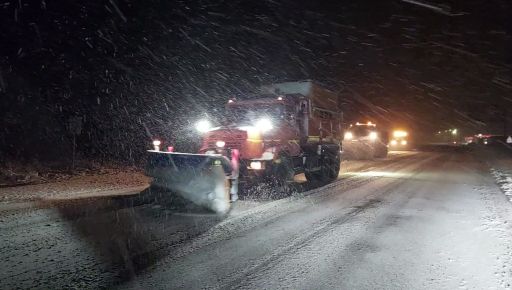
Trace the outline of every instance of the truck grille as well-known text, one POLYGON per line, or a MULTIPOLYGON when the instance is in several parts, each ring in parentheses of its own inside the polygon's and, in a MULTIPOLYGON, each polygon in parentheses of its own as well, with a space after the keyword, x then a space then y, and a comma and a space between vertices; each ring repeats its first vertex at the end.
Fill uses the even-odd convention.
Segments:
POLYGON ((204 144, 207 144, 207 148, 216 148, 216 141, 224 141, 225 143, 224 148, 229 149, 241 149, 244 145, 247 136, 246 132, 235 130, 230 131, 222 131, 212 132, 207 137, 204 144))
MULTIPOLYGON (((224 147, 228 149, 239 149, 242 147, 243 141, 241 140, 236 140, 238 141, 234 141, 226 142, 226 143, 224 147)), ((216 146, 216 141, 214 141, 208 142, 208 147, 213 148, 217 147, 216 146)))

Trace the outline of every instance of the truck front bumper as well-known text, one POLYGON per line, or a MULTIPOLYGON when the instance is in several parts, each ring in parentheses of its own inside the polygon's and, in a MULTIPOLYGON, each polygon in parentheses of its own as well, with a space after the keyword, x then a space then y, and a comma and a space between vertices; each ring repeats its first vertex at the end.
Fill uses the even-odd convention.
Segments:
POLYGON ((275 166, 273 160, 264 160, 255 159, 251 160, 241 160, 240 172, 240 176, 243 181, 258 181, 272 176, 273 172, 273 167, 275 166))

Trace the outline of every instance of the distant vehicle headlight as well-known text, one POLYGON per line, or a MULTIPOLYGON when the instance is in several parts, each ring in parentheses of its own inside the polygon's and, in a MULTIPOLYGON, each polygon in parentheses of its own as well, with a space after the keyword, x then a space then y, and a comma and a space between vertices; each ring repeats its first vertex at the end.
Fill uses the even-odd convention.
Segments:
POLYGON ((196 123, 196 128, 200 133, 204 133, 209 131, 211 129, 211 125, 209 121, 207 120, 201 120, 196 123))
POLYGON ((223 141, 217 141, 216 144, 217 147, 222 148, 225 146, 225 142, 223 141))
POLYGON ((266 132, 272 129, 273 129, 273 125, 271 121, 269 119, 265 118, 263 118, 256 122, 255 127, 262 132, 266 132))
POLYGON ((369 133, 369 135, 370 140, 372 140, 372 141, 377 139, 378 137, 378 136, 377 132, 373 132, 375 131, 369 133))
POLYGON ((395 139, 391 140, 390 144, 394 146, 396 146, 398 144, 397 140, 393 140, 395 139))
POLYGON ((407 141, 406 140, 402 140, 401 143, 401 145, 407 145, 407 141))
POLYGON ((353 134, 350 132, 346 132, 344 135, 344 139, 347 140, 351 140, 353 138, 353 134))

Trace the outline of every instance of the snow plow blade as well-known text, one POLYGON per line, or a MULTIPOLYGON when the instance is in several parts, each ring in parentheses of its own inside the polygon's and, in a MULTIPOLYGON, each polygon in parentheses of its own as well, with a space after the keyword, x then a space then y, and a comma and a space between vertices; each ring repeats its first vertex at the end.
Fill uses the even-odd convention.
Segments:
POLYGON ((230 162, 227 158, 217 155, 194 154, 154 151, 149 151, 149 156, 148 163, 146 167, 146 175, 153 177, 153 185, 167 189, 182 196, 184 198, 199 206, 206 208, 220 214, 226 213, 230 208, 230 197, 229 193, 230 185, 229 176, 232 171, 230 162))

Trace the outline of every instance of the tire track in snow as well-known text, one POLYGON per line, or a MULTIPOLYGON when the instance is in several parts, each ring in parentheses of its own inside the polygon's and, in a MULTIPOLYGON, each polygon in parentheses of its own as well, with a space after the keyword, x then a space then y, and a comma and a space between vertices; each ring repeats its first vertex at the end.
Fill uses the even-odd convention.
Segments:
MULTIPOLYGON (((190 245, 177 249, 177 254, 162 261, 155 268, 156 272, 148 271, 147 275, 143 275, 136 285, 130 287, 138 288, 143 287, 144 283, 156 276, 168 277, 167 271, 172 271, 172 266, 169 270, 165 265, 176 265, 180 263, 180 259, 195 252, 207 247, 222 247, 220 242, 247 235, 246 233, 254 233, 251 229, 257 228, 261 230, 283 219, 288 220, 293 219, 294 214, 298 215, 313 204, 325 202, 329 199, 338 204, 330 212, 339 210, 339 206, 346 209, 348 213, 354 210, 353 214, 339 216, 338 214, 317 221, 310 227, 321 230, 314 233, 309 232, 309 227, 305 233, 293 234, 301 237, 310 237, 313 241, 316 236, 328 233, 330 229, 338 224, 345 223, 362 211, 369 209, 376 201, 369 196, 381 196, 383 188, 372 182, 376 181, 381 182, 383 187, 392 191, 395 186, 389 184, 405 181, 403 178, 390 178, 378 176, 354 176, 341 181, 336 185, 330 185, 329 190, 323 189, 313 192, 308 192, 304 198, 290 198, 263 205, 241 218, 236 217, 225 221, 210 231, 199 237, 190 245), (344 193, 363 186, 372 183, 367 193, 362 196, 352 196, 347 199, 344 193), (346 180, 351 181, 348 185, 346 180)), ((396 172, 401 170, 412 171, 423 163, 432 161, 440 156, 436 154, 426 154, 411 159, 406 162, 401 162, 380 168, 381 171, 391 171, 396 172)), ((286 246, 273 250, 271 254, 257 260, 262 262, 263 266, 272 264, 273 259, 282 256, 281 250, 292 249, 308 243, 303 238, 299 238, 292 241, 287 241, 286 246), (269 263, 264 261, 269 259, 269 263)), ((228 274, 225 281, 217 281, 217 283, 228 283, 218 287, 230 287, 229 279, 244 279, 247 275, 247 271, 228 274)), ((256 261, 256 265, 261 264, 256 261)))
MULTIPOLYGON (((362 197, 361 202, 351 206, 348 212, 344 213, 339 216, 331 217, 320 222, 318 226, 311 231, 297 238, 288 245, 277 249, 270 255, 257 262, 255 266, 249 268, 240 273, 237 273, 237 278, 228 283, 214 288, 219 289, 231 289, 244 288, 244 285, 250 284, 253 280, 258 279, 258 275, 263 271, 269 271, 272 265, 283 259, 288 255, 307 246, 312 242, 328 234, 338 227, 351 222, 362 214, 372 215, 368 211, 374 212, 378 211, 379 207, 386 197, 394 193, 395 189, 408 180, 406 179, 388 179, 386 184, 382 187, 378 187, 377 192, 362 197)), ((410 170, 422 168, 437 161, 439 156, 422 161, 413 165, 406 166, 401 170, 406 170, 407 167, 410 170)), ((410 199, 402 200, 392 206, 399 208, 404 206, 408 203, 410 199)), ((420 173, 418 170, 412 176, 412 177, 420 173)))
MULTIPOLYGON (((241 234, 259 226, 264 226, 272 223, 277 219, 285 215, 299 212, 310 206, 314 203, 322 202, 334 194, 351 190, 362 186, 380 178, 376 176, 362 178, 355 176, 352 176, 340 179, 335 182, 300 194, 265 204, 246 211, 243 214, 228 218, 197 238, 189 245, 174 245, 160 249, 174 254, 167 257, 165 261, 178 259, 200 249, 228 238, 232 235, 241 234)), ((401 158, 401 162, 392 163, 378 169, 382 170, 393 171, 412 166, 416 168, 418 159, 423 159, 415 155, 411 155, 401 158)), ((433 158, 439 157, 435 155, 433 158)))

